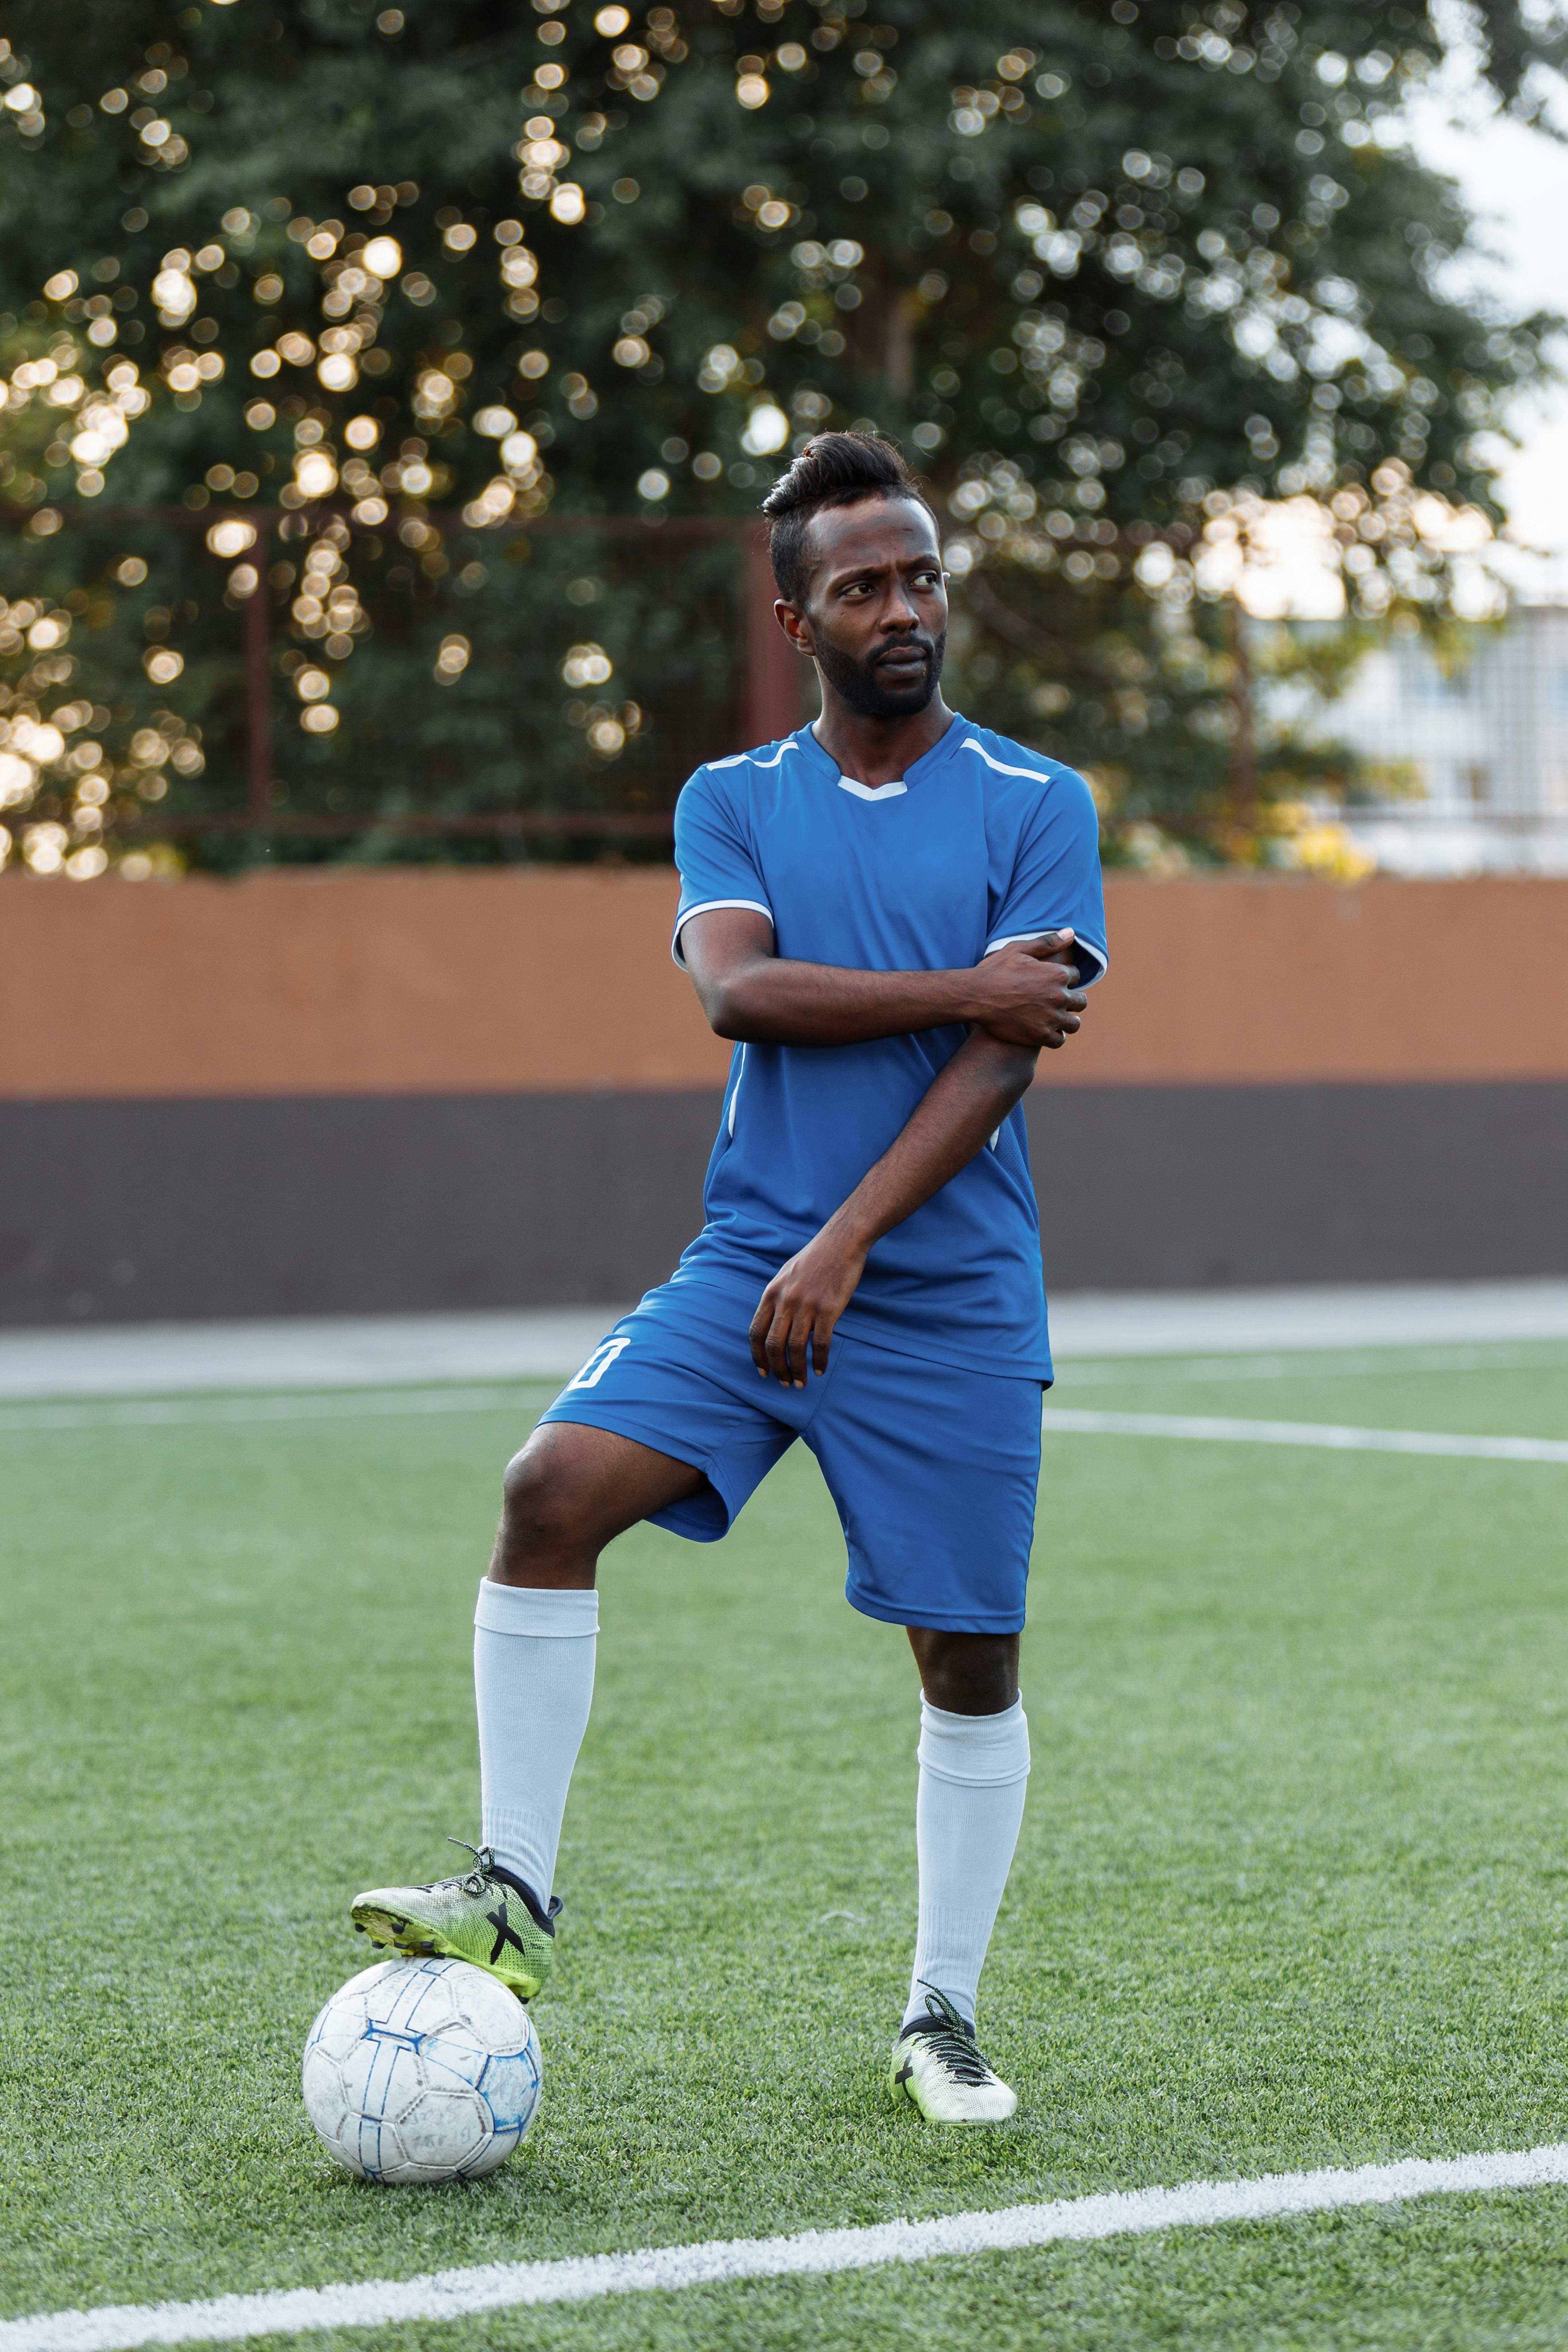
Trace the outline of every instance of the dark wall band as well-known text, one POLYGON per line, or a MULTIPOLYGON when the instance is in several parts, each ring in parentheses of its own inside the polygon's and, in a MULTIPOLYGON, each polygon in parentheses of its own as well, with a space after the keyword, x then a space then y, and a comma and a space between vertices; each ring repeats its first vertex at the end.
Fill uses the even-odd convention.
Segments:
MULTIPOLYGON (((700 1220, 700 1189, 721 1097, 702 1092, 364 1097, 0 1104, 0 1324, 27 1325, 532 1307, 621 1302, 666 1276, 700 1220)), ((1051 1088, 1047 1081, 1029 1097, 1028 1113, 1052 1287, 1123 1289, 1522 1276, 1568 1274, 1568 1082, 1051 1088)))

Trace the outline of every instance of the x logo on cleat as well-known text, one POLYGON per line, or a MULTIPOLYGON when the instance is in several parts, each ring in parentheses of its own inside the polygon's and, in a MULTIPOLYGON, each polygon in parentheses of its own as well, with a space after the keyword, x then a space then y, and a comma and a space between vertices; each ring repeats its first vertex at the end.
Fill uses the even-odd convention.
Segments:
POLYGON ((526 1957, 525 1948, 521 1937, 510 1923, 504 1896, 499 1900, 495 1908, 483 1915, 496 1930, 496 1938, 490 1956, 490 1965, 494 1965, 508 1944, 514 1946, 521 1956, 526 1957))

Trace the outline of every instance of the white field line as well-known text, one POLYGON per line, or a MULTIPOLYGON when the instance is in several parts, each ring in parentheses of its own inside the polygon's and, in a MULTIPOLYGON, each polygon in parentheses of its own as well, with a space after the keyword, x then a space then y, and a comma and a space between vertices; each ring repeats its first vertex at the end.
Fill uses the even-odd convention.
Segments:
POLYGON ((1046 1433, 1168 1438, 1220 1443, 1241 1443, 1417 1455, 1568 1465, 1568 1441, 1528 1437, 1436 1433, 1247 1419, 1088 1411, 1047 1406, 1042 1418, 1046 1433))
POLYGON ((1347 1377, 1393 1378, 1415 1373, 1564 1370, 1568 1363, 1560 1351, 1549 1354, 1542 1347, 1522 1350, 1500 1345, 1362 1351, 1342 1354, 1187 1357, 1156 1362, 1138 1359, 1102 1363, 1068 1359, 1058 1368, 1058 1392, 1066 1395, 1086 1387, 1185 1385, 1191 1383, 1243 1385, 1261 1381, 1316 1382, 1347 1377))
MULTIPOLYGON (((526 1410, 526 1390, 546 1384, 521 1381, 513 1385, 40 1404, 0 1406, 0 1436, 41 1431, 205 1424, 242 1425, 526 1410)), ((1248 1443, 1438 1456, 1568 1464, 1568 1441, 1368 1428, 1321 1423, 1092 1411, 1048 1405, 1042 1415, 1045 1431, 1064 1433, 1149 1436, 1228 1443, 1248 1443)))
POLYGON ((792 2237, 724 2241, 558 2261, 472 2266, 398 2281, 380 2280, 186 2302, 66 2311, 0 2322, 0 2352, 130 2352, 142 2346, 234 2341, 323 2329, 453 2320, 491 2311, 774 2277, 820 2274, 1162 2231, 1278 2220, 1436 2195, 1520 2190, 1568 2183, 1568 2142, 1529 2149, 1152 2189, 872 2226, 807 2231, 792 2237))
POLYGON ((549 1381, 521 1380, 512 1385, 209 1397, 0 1405, 0 1433, 103 1427, 170 1426, 209 1423, 239 1424, 514 1410, 524 1404, 528 1389, 558 1385, 549 1381))

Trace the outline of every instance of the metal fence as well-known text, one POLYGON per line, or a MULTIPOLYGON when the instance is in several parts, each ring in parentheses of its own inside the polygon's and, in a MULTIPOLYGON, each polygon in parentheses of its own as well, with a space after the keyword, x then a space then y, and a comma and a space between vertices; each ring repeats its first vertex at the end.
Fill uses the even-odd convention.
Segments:
POLYGON ((476 529, 447 512, 368 524, 340 509, 121 507, 13 514, 0 590, 0 665, 8 734, 37 772, 29 797, 0 816, 110 845, 172 840, 205 863, 229 866, 277 850, 293 857, 443 855, 581 855, 584 840, 646 855, 663 851, 679 784, 701 760, 788 730, 803 717, 805 666, 791 654, 771 614, 774 590, 759 527, 709 519, 546 515, 476 529))

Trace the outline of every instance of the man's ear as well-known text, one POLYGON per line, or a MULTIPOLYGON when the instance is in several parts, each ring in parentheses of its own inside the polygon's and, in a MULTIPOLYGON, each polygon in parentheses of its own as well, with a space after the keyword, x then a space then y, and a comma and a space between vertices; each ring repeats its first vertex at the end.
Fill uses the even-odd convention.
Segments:
POLYGON ((805 657, 815 657, 815 644, 809 622, 803 611, 793 604, 781 599, 773 604, 774 615, 794 649, 805 657))

